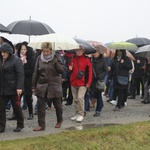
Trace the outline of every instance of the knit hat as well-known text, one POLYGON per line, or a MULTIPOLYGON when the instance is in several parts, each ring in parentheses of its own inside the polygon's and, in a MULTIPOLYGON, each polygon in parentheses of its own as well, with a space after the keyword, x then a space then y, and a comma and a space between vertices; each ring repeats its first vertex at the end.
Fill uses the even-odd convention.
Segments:
POLYGON ((5 42, 1 45, 0 50, 1 51, 7 53, 13 54, 13 50, 12 47, 7 43, 5 42))

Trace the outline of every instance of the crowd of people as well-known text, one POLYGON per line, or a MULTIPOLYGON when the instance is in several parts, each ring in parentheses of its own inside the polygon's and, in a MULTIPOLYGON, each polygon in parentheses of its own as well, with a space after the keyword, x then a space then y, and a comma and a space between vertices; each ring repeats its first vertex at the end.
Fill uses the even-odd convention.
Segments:
POLYGON ((20 132, 24 127, 24 121, 23 110, 28 108, 29 115, 28 120, 32 120, 34 115, 33 102, 32 95, 35 94, 37 101, 35 109, 35 113, 38 119, 38 126, 33 129, 33 131, 40 131, 45 130, 46 126, 45 120, 46 108, 51 108, 52 103, 56 111, 56 123, 55 128, 60 128, 63 122, 63 106, 62 101, 66 101, 66 105, 74 105, 75 114, 70 119, 73 121, 82 122, 86 116, 86 112, 90 110, 90 107, 95 107, 95 112, 93 112, 93 117, 99 117, 104 106, 103 101, 103 90, 105 90, 104 95, 108 98, 108 102, 115 104, 114 111, 118 111, 127 105, 127 99, 135 99, 137 94, 138 96, 142 90, 141 97, 144 100, 140 101, 145 104, 150 103, 149 89, 150 85, 150 60, 135 55, 135 60, 131 60, 126 54, 126 49, 116 49, 114 58, 105 57, 104 53, 98 50, 94 53, 89 55, 85 54, 85 47, 82 45, 72 53, 66 53, 63 51, 56 51, 52 49, 52 43, 48 42, 42 42, 41 49, 35 50, 28 46, 27 42, 18 43, 15 46, 9 41, 3 37, 0 37, 0 133, 5 132, 6 124, 6 109, 8 109, 12 106, 13 110, 12 115, 8 118, 9 120, 16 119, 17 121, 17 125, 13 132, 20 132), (96 85, 98 81, 105 83, 105 89, 99 90, 96 85), (23 100, 23 105, 21 108, 21 100, 23 100))

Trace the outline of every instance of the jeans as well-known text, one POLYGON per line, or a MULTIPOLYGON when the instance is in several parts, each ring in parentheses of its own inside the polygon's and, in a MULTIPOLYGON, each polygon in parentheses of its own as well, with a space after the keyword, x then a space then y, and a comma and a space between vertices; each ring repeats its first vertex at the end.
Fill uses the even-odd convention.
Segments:
POLYGON ((94 111, 98 112, 102 112, 101 111, 104 105, 103 102, 102 98, 102 94, 103 93, 99 92, 97 94, 97 101, 96 110, 94 111))
POLYGON ((113 80, 110 82, 109 91, 109 100, 114 100, 114 93, 113 80))

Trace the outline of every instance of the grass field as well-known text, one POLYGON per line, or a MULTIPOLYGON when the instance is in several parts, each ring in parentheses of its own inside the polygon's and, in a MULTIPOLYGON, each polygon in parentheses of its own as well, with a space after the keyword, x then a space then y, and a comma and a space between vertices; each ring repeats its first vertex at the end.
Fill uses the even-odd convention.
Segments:
POLYGON ((95 128, 91 128, 83 130, 75 130, 65 131, 61 133, 57 134, 53 134, 46 136, 37 137, 31 138, 20 139, 8 141, 1 141, 0 144, 0 150, 149 150, 150 148, 150 121, 146 121, 144 122, 134 123, 126 125, 116 125, 100 127, 95 128))

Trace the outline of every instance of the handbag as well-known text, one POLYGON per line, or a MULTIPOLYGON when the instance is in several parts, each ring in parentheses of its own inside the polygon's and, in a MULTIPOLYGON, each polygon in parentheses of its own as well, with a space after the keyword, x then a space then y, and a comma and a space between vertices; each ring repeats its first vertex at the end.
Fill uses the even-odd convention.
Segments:
POLYGON ((119 84, 123 85, 127 85, 129 81, 128 77, 124 76, 117 75, 117 80, 119 84))
MULTIPOLYGON (((105 88, 105 84, 103 80, 97 80, 96 83, 95 87, 97 87, 95 88, 101 92, 103 92, 105 88)), ((95 71, 93 66, 93 72, 95 77, 97 78, 96 72, 95 71)))
POLYGON ((102 92, 104 91, 105 85, 104 81, 100 80, 97 80, 96 85, 96 89, 97 89, 102 92))

